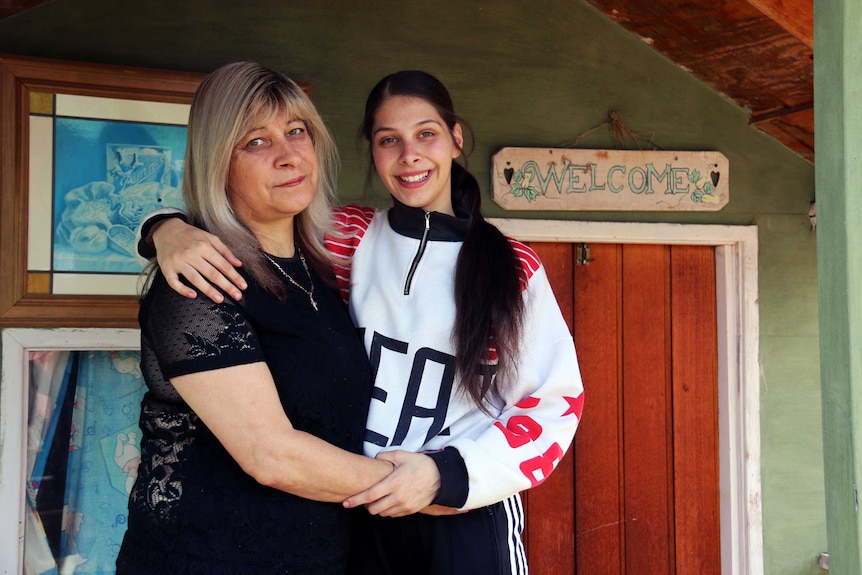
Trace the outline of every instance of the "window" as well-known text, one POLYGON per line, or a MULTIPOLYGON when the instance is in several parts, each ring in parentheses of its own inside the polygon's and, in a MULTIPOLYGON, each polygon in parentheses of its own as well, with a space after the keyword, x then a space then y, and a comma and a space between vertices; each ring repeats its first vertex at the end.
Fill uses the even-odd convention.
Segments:
POLYGON ((0 386, 2 448, 0 465, 3 481, 0 490, 0 548, 17 549, 17 553, 4 553, 0 563, 1 572, 52 573, 114 574, 114 562, 125 531, 128 494, 136 476, 140 434, 137 426, 141 399, 146 388, 140 371, 139 338, 137 330, 50 330, 12 329, 3 331, 3 380, 0 386))

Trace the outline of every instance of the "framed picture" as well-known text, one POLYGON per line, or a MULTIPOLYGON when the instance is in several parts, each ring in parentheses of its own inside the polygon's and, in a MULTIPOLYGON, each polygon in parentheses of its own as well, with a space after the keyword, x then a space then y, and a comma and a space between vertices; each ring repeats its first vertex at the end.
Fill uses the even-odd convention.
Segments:
POLYGON ((0 326, 90 326, 137 327, 138 293, 142 267, 135 254, 134 239, 138 226, 146 213, 160 206, 182 207, 181 185, 189 104, 204 74, 0 56, 0 275, 0 326))

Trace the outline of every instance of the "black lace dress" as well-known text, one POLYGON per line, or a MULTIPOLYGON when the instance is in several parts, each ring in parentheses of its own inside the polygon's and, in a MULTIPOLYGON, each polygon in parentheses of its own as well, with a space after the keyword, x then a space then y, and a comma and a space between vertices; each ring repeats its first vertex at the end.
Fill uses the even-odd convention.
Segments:
MULTIPOLYGON (((269 363, 283 407, 293 425, 347 450, 359 453, 371 390, 370 370, 365 352, 340 298, 312 271, 319 312, 313 309, 307 295, 284 281, 289 298, 283 304, 250 281, 241 304, 226 297, 224 304, 214 304, 202 295, 193 300, 175 294, 159 273, 141 305, 141 364, 148 387, 140 417, 142 459, 137 480, 130 496, 128 528, 118 558, 118 574, 343 574, 350 536, 352 514, 337 503, 316 502, 260 485, 241 468, 178 395, 168 379, 181 375, 265 360, 269 363)), ((283 269, 306 285, 308 279, 298 259, 276 259, 283 269)))

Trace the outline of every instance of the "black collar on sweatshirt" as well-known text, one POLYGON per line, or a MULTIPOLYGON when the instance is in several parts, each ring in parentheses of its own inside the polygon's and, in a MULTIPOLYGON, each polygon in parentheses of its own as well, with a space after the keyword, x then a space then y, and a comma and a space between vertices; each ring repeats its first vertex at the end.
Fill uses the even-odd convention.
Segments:
MULTIPOLYGON (((431 212, 429 233, 427 239, 433 241, 463 241, 469 231, 472 224, 472 216, 469 211, 466 199, 460 190, 453 190, 453 208, 456 216, 452 216, 435 211, 431 212)), ((425 210, 407 206, 392 196, 394 204, 388 215, 389 224, 394 231, 402 235, 416 239, 421 239, 425 229, 425 210)))

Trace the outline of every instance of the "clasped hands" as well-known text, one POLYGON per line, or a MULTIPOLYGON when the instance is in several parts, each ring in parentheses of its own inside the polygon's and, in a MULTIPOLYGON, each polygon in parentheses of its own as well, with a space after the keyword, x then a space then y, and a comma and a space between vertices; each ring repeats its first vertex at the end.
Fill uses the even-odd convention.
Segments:
POLYGON ((460 513, 458 509, 431 504, 440 489, 440 474, 433 459, 424 454, 398 450, 380 452, 375 459, 388 461, 394 465, 393 471, 384 479, 362 492, 352 496, 343 502, 345 507, 350 508, 364 505, 369 513, 386 517, 399 517, 419 512, 431 515, 443 515, 460 513))

